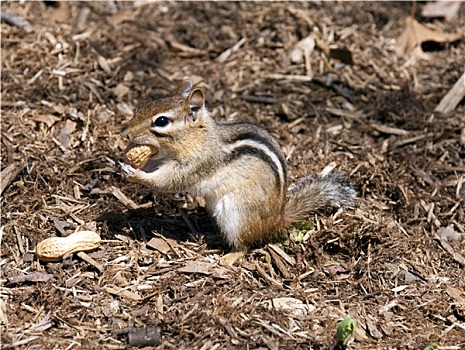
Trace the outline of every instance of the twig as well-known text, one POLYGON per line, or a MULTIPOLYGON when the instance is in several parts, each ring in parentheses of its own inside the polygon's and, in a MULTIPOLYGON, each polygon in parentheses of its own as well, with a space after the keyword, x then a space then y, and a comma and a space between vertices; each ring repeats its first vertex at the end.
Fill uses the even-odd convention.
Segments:
POLYGON ((256 270, 259 274, 269 285, 273 285, 281 287, 283 286, 276 280, 271 277, 260 267, 258 263, 255 263, 255 266, 256 270))
POLYGON ((311 77, 304 75, 295 75, 275 74, 270 74, 266 76, 266 77, 270 79, 283 80, 285 80, 293 82, 311 82, 313 79, 313 77, 311 77))
POLYGON ((121 203, 128 207, 132 209, 138 209, 141 207, 140 206, 126 196, 122 191, 117 188, 113 186, 111 186, 107 191, 117 198, 121 203))
POLYGON ((179 208, 179 213, 180 211, 181 216, 186 223, 193 234, 198 237, 200 234, 197 230, 192 222, 189 218, 186 212, 181 208, 179 208))
POLYGON ((102 265, 96 261, 94 259, 84 252, 78 252, 76 255, 83 260, 93 266, 98 269, 100 273, 104 273, 104 269, 103 265, 102 265))
POLYGON ((242 46, 247 40, 246 38, 243 38, 233 46, 225 51, 216 58, 216 61, 220 63, 221 63, 225 62, 228 58, 242 46))
POLYGON ((254 103, 274 104, 278 102, 278 99, 270 97, 257 96, 249 95, 238 95, 239 98, 246 101, 254 103))
POLYGON ((398 128, 392 127, 385 125, 373 123, 371 123, 370 126, 374 129, 378 131, 386 134, 397 135, 401 136, 402 135, 406 135, 410 134, 410 132, 406 130, 398 128))
POLYGON ((180 52, 179 56, 184 57, 200 57, 204 56, 208 54, 208 50, 203 50, 191 47, 182 43, 177 40, 173 34, 167 34, 166 36, 166 40, 171 46, 172 47, 180 52))

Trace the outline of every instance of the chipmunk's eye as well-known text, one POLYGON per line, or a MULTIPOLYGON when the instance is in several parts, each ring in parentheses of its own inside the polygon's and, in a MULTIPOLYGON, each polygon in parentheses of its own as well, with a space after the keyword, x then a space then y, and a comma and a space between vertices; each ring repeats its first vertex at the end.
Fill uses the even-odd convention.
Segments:
POLYGON ((159 127, 163 127, 169 124, 170 123, 170 119, 168 117, 164 116, 160 116, 154 121, 153 122, 153 126, 159 127))

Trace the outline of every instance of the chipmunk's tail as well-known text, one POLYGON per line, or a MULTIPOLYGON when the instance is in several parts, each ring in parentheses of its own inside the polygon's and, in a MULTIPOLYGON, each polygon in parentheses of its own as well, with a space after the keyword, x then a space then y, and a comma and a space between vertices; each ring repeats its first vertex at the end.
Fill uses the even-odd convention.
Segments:
POLYGON ((357 193, 352 182, 344 175, 340 173, 330 173, 326 175, 314 174, 308 175, 300 179, 289 187, 287 196, 287 200, 284 211, 286 223, 290 224, 303 219, 311 212, 327 206, 340 206, 344 205, 351 206, 356 203, 357 193))

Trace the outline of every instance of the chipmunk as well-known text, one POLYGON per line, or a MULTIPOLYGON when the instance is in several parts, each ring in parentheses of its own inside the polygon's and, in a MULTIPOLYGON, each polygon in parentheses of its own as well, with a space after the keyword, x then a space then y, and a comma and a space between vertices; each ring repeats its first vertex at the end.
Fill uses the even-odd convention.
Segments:
POLYGON ((122 135, 130 139, 130 145, 147 145, 157 150, 139 170, 128 164, 120 162, 122 171, 129 181, 140 183, 158 191, 176 193, 185 192, 205 198, 206 208, 216 221, 225 239, 234 251, 243 252, 254 243, 271 237, 281 232, 291 224, 304 218, 311 212, 326 206, 354 205, 356 198, 356 192, 351 182, 341 173, 330 173, 325 176, 316 174, 306 175, 288 188, 289 181, 284 156, 277 142, 265 129, 247 122, 237 121, 214 121, 205 105, 204 93, 199 89, 192 89, 191 82, 186 82, 173 97, 159 99, 140 107, 130 121, 122 128, 122 135))

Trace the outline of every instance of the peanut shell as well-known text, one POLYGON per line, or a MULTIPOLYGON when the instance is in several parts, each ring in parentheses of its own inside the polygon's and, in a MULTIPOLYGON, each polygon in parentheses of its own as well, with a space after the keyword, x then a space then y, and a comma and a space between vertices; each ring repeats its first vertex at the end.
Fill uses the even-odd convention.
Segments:
POLYGON ((149 145, 137 145, 135 146, 131 146, 127 149, 124 157, 124 161, 135 168, 138 169, 144 166, 152 155, 157 153, 157 149, 153 146, 149 145))
POLYGON ((100 245, 101 239, 98 233, 91 231, 78 231, 66 237, 52 237, 44 240, 37 244, 36 250, 36 254, 39 259, 45 261, 56 261, 61 259, 66 256, 76 252, 94 250, 100 245))

